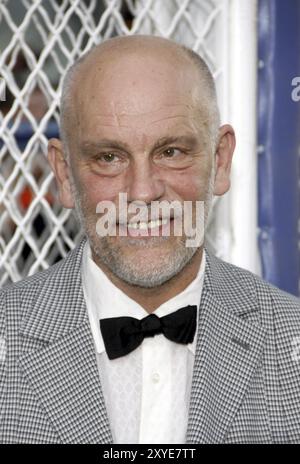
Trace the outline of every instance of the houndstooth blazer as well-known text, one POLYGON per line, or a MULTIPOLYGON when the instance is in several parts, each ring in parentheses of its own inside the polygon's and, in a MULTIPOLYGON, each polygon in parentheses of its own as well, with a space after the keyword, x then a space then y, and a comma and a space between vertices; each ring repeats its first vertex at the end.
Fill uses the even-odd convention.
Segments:
MULTIPOLYGON (((207 253, 207 261, 199 314, 199 331, 195 358, 186 443, 300 443, 300 304, 299 300, 271 286, 252 274, 222 261, 207 253)), ((96 357, 83 294, 80 269, 84 240, 66 258, 49 269, 2 290, 0 298, 0 443, 112 443, 112 437, 97 368, 96 357)))

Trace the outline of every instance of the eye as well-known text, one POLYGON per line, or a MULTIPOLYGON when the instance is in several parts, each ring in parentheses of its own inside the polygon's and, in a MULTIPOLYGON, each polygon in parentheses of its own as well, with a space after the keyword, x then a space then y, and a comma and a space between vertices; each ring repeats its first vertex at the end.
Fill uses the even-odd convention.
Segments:
POLYGON ((106 153, 100 156, 99 158, 101 161, 105 161, 106 163, 110 163, 117 160, 118 157, 113 153, 109 153, 111 152, 107 153, 106 153))
POLYGON ((177 156, 181 154, 181 151, 178 149, 173 147, 169 147, 171 148, 166 149, 163 153, 164 156, 168 158, 174 158, 177 154, 177 156))
POLYGON ((99 175, 108 176, 114 176, 119 174, 128 167, 129 163, 129 156, 122 152, 118 150, 110 149, 110 147, 105 148, 92 154, 88 162, 88 166, 92 172, 99 175))

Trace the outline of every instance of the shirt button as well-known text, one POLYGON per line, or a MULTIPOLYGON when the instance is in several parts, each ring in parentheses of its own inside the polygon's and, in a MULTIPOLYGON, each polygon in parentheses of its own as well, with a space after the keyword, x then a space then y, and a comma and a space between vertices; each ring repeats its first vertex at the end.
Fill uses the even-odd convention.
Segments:
POLYGON ((160 380, 160 375, 158 373, 154 373, 152 377, 153 383, 158 383, 160 380))

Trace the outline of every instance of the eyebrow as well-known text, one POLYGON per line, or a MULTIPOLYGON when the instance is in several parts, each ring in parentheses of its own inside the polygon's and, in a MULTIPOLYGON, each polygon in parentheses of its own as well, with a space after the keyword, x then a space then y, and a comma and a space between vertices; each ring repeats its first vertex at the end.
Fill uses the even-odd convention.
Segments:
POLYGON ((84 141, 81 146, 81 151, 86 152, 92 150, 96 150, 106 148, 123 149, 121 150, 129 151, 129 146, 125 143, 119 141, 108 139, 103 139, 97 142, 88 141, 84 141))
MULTIPOLYGON (((162 137, 156 141, 152 149, 152 152, 167 145, 182 144, 191 148, 193 148, 198 145, 198 141, 195 135, 183 135, 181 136, 170 136, 162 137)), ((85 152, 102 149, 106 148, 123 150, 129 152, 130 148, 128 144, 120 141, 109 139, 103 139, 97 142, 88 141, 84 141, 81 146, 81 151, 85 152)))
POLYGON ((198 141, 196 137, 192 135, 183 135, 181 136, 173 136, 163 137, 158 140, 154 145, 153 150, 164 147, 164 146, 169 145, 181 144, 187 146, 191 148, 195 147, 198 143, 198 141))

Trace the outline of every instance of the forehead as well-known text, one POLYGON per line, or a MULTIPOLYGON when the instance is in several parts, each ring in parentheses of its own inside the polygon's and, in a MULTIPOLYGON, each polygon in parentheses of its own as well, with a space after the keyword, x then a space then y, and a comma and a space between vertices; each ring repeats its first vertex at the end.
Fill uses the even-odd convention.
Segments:
POLYGON ((132 130, 142 135, 149 134, 165 128, 171 128, 175 129, 179 126, 193 125, 205 116, 201 110, 201 91, 198 74, 194 67, 185 59, 176 55, 169 56, 165 53, 143 55, 133 53, 123 56, 113 57, 107 56, 103 58, 85 63, 81 70, 74 92, 74 108, 76 119, 76 134, 82 139, 85 135, 94 136, 109 135, 115 131, 121 136, 132 130))

